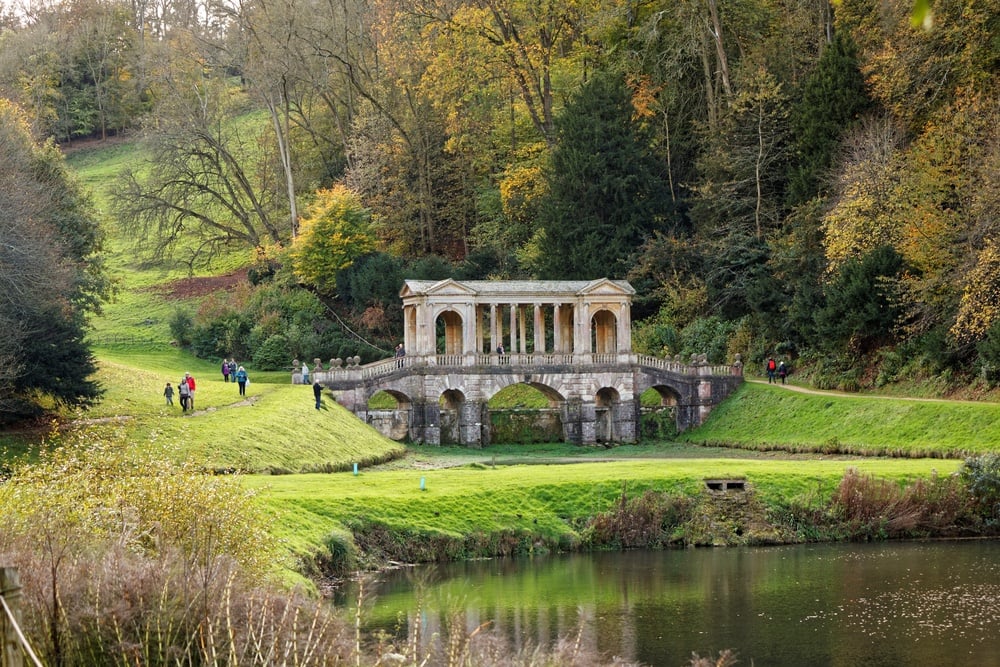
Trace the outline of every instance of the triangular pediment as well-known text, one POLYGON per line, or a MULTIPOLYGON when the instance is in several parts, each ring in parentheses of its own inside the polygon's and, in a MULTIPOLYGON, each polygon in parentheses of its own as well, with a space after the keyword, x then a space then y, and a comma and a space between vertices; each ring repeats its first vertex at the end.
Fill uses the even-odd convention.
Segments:
POLYGON ((578 292, 581 295, 593 296, 598 295, 631 296, 635 294, 634 288, 626 281, 614 281, 607 278, 593 280, 578 292))
POLYGON ((424 294, 431 296, 447 296, 452 295, 473 296, 476 294, 476 290, 458 281, 449 278, 438 282, 425 289, 424 294))

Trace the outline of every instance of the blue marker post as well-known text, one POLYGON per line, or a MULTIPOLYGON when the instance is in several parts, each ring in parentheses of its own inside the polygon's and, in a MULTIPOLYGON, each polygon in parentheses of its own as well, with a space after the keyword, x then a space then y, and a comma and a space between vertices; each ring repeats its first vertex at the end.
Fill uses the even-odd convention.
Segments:
POLYGON ((353 473, 356 477, 358 474, 358 463, 354 463, 353 466, 353 473))
POLYGON ((425 478, 421 476, 420 481, 420 488, 421 492, 426 490, 425 483, 425 478))

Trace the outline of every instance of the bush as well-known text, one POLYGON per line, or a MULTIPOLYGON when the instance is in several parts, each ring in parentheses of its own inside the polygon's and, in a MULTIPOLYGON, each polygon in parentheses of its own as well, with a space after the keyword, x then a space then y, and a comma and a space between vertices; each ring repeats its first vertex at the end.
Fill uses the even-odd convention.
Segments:
POLYGON ((865 540, 904 536, 938 535, 953 532, 970 518, 971 499, 967 487, 956 477, 939 478, 935 476, 930 480, 918 480, 906 486, 860 473, 851 467, 845 474, 831 500, 831 512, 841 523, 849 538, 865 540))
POLYGON ((1000 383, 1000 319, 990 327, 985 338, 977 344, 977 350, 979 357, 980 373, 989 386, 995 386, 1000 383))
POLYGON ((186 347, 190 346, 193 327, 193 320, 191 315, 188 311, 181 309, 177 309, 170 318, 169 323, 170 332, 174 340, 182 347, 186 347))
POLYGON ((615 506, 608 511, 598 514, 590 520, 584 532, 590 545, 599 548, 661 548, 674 543, 674 530, 690 520, 694 501, 691 497, 652 491, 646 491, 641 497, 629 499, 624 490, 615 506))
POLYGON ((990 453, 966 459, 960 471, 960 476, 972 497, 982 518, 986 521, 987 525, 996 526, 1000 521, 1000 453, 990 453))
POLYGON ((725 363, 729 337, 732 336, 737 327, 737 323, 724 321, 720 317, 713 316, 706 318, 699 318, 684 327, 681 333, 682 348, 680 352, 685 359, 692 354, 707 354, 709 363, 725 363))
POLYGON ((279 333, 271 336, 258 348, 254 351, 253 358, 254 367, 262 371, 285 370, 289 369, 293 356, 290 352, 288 339, 279 333))

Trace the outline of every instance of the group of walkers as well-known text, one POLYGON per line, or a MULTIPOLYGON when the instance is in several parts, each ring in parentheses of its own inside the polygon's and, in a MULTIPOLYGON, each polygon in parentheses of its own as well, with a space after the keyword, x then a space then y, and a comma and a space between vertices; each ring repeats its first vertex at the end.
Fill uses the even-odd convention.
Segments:
MULTIPOLYGON (((180 404, 183 412, 194 409, 194 401, 196 385, 194 377, 189 373, 185 373, 177 388, 177 392, 180 404)), ((165 387, 163 394, 168 406, 173 406, 174 389, 169 381, 165 387)))
POLYGON ((245 389, 247 384, 249 384, 248 374, 243 366, 237 364, 233 358, 222 362, 221 371, 225 382, 233 382, 239 385, 239 396, 245 396, 245 389))
POLYGON ((789 371, 787 366, 784 361, 776 363, 774 357, 769 357, 765 367, 768 383, 776 383, 779 377, 781 384, 786 384, 786 379, 789 371))
MULTIPOLYGON (((239 386, 239 396, 245 396, 246 387, 249 383, 248 375, 244 367, 239 365, 232 358, 222 361, 222 371, 224 382, 234 382, 239 386)), ((176 391, 182 411, 194 410, 194 404, 196 385, 195 378, 189 373, 185 373, 183 378, 177 386, 176 391)), ((167 406, 173 406, 175 390, 171 383, 167 381, 163 393, 167 406)))

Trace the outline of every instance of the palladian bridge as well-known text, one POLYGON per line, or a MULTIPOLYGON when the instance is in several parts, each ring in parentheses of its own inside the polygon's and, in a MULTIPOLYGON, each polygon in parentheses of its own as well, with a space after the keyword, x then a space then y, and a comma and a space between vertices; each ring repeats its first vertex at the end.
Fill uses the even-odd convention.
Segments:
MULTIPOLYGON (((319 359, 314 360, 310 381, 317 380, 334 392, 339 403, 390 437, 428 444, 454 443, 477 447, 490 443, 491 435, 489 399, 510 385, 525 383, 541 391, 560 421, 564 441, 581 444, 637 442, 640 435, 640 396, 649 389, 657 390, 661 405, 675 411, 678 431, 701 424, 712 409, 742 382, 742 364, 738 358, 732 365, 708 365, 701 355, 684 364, 679 358, 665 359, 632 353, 630 308, 634 290, 626 281, 603 279, 585 281, 445 281, 406 280, 401 292, 404 315, 404 355, 360 366, 357 358, 330 361, 325 370, 319 359), (371 409, 368 400, 383 390, 397 401, 395 410, 371 409)), ((297 363, 293 383, 304 381, 297 363)))

